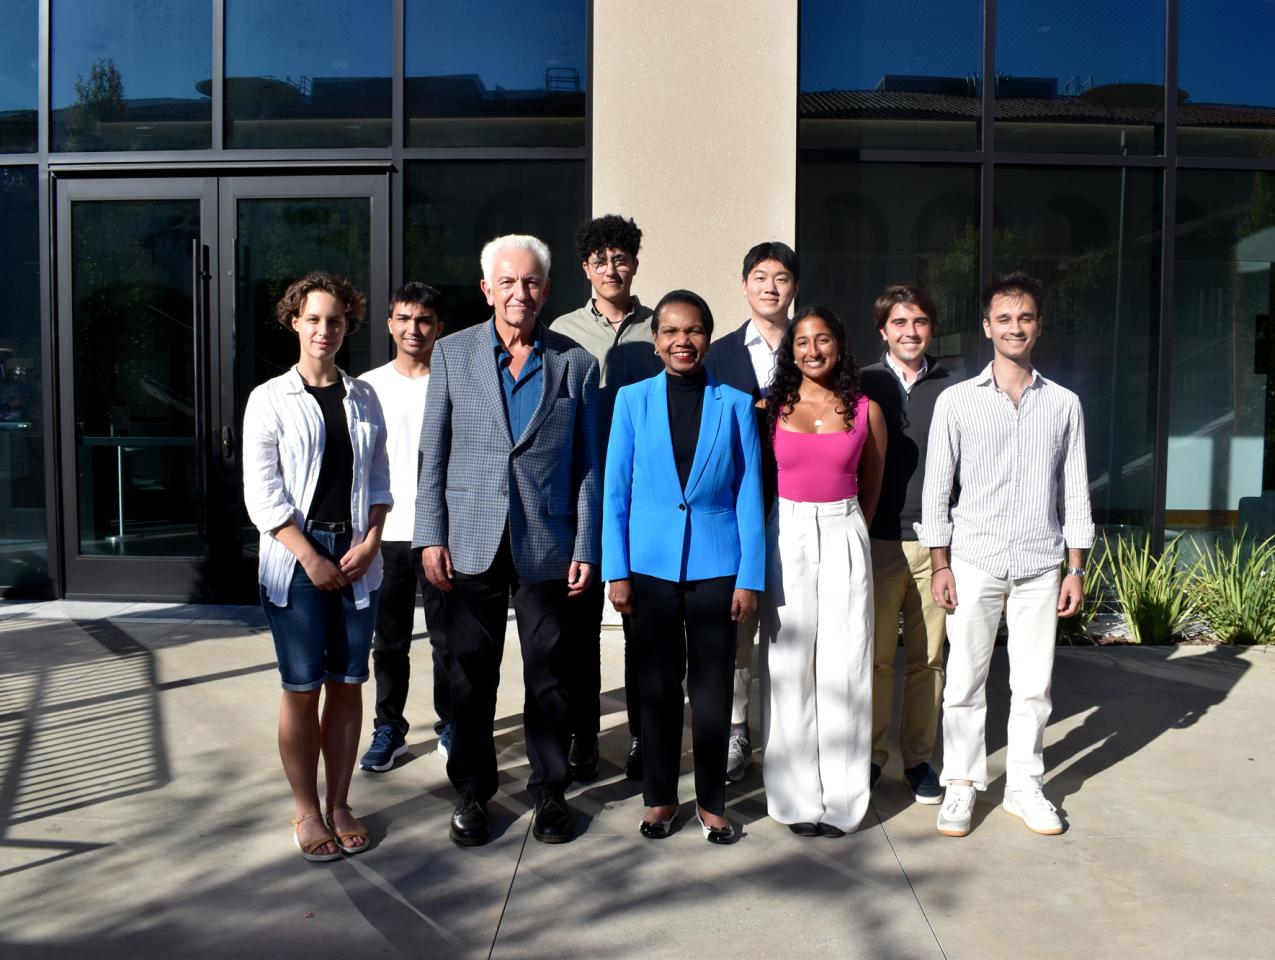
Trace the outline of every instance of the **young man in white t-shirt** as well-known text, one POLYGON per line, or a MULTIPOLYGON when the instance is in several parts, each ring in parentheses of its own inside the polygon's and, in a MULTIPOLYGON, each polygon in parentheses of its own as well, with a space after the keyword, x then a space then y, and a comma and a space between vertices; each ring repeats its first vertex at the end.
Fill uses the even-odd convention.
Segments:
POLYGON ((418 583, 423 596, 426 623, 432 648, 434 703, 439 752, 446 757, 450 747, 451 712, 446 639, 443 630, 444 594, 425 579, 419 558, 414 562, 411 549, 418 476, 419 442, 434 343, 444 327, 440 314, 441 294, 433 286, 411 281, 394 293, 387 325, 397 351, 393 361, 361 375, 375 390, 385 415, 394 507, 386 520, 381 546, 384 568, 372 653, 376 690, 375 725, 371 745, 359 763, 364 771, 386 772, 407 748, 405 735, 409 725, 403 715, 410 673, 410 653, 418 583))

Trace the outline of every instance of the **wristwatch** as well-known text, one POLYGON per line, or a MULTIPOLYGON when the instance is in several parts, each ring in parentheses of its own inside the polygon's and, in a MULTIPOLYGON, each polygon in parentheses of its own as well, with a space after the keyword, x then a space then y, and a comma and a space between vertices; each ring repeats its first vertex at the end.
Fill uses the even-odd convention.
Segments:
POLYGON ((1083 578, 1085 571, 1084 567, 1072 567, 1068 566, 1065 571, 1065 575, 1074 575, 1083 578))

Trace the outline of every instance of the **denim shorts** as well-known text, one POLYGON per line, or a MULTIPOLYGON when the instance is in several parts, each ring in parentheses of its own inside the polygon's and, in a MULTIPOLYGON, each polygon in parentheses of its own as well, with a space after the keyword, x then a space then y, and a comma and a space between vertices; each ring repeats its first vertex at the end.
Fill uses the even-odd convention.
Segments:
MULTIPOLYGON (((283 689, 302 692, 318 689, 328 680, 360 685, 369 679, 369 656, 375 622, 379 589, 370 593, 368 608, 356 609, 352 588, 347 586, 335 591, 320 590, 314 586, 301 565, 297 563, 289 586, 287 606, 281 607, 269 602, 264 585, 260 589, 261 600, 273 637, 283 689)), ((336 563, 351 547, 351 534, 309 529, 305 534, 322 555, 336 563)))

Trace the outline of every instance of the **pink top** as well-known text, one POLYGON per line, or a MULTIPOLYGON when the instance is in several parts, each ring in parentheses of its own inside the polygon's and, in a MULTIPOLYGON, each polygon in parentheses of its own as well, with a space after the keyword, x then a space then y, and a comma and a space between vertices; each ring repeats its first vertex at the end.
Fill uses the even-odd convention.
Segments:
POLYGON ((867 434, 868 399, 862 395, 856 399, 853 429, 824 434, 812 434, 789 431, 778 425, 774 437, 774 449, 778 470, 778 496, 791 501, 822 503, 834 502, 858 496, 858 467, 867 434))

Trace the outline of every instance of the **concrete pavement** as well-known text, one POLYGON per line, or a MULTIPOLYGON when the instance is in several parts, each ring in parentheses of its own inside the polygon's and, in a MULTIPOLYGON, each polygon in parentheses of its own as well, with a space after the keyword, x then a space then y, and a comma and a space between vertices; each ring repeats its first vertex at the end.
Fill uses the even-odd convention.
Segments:
POLYGON ((374 850, 331 864, 304 863, 288 838, 291 807, 273 740, 278 685, 269 634, 254 608, 0 602, 0 957, 362 958, 715 958, 1114 958, 1149 952, 1159 959, 1275 957, 1275 836, 1269 803, 1275 792, 1275 648, 1060 648, 1047 746, 1048 792, 1071 826, 1062 838, 1037 837, 1000 809, 1007 682, 1003 647, 994 659, 989 734, 994 784, 979 799, 972 836, 956 841, 934 833, 935 808, 912 804, 893 759, 860 832, 838 840, 797 838, 767 818, 759 770, 729 790, 730 814, 745 834, 732 848, 710 847, 694 825, 688 755, 679 831, 663 843, 640 839, 641 791, 620 772, 625 750, 620 636, 604 634, 602 768, 597 780, 568 792, 580 836, 570 844, 549 847, 530 840, 517 642, 507 643, 496 726, 503 787, 492 805, 496 838, 484 848, 459 849, 446 838, 453 798, 431 728, 427 640, 417 641, 408 756, 386 775, 356 775, 350 802, 373 832, 374 850))

